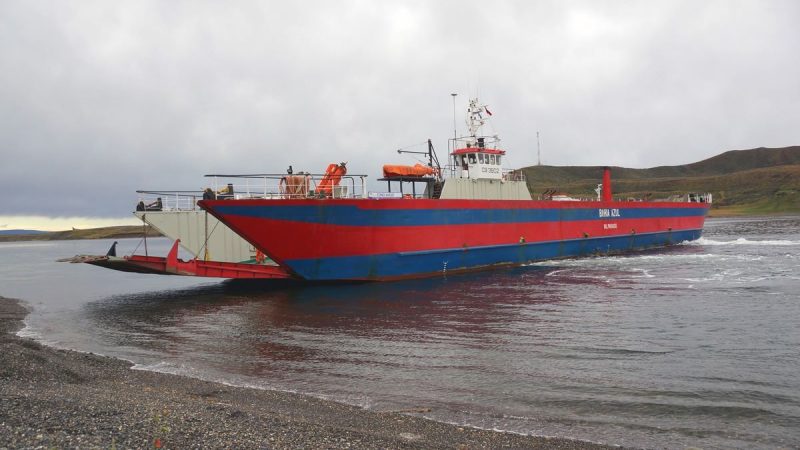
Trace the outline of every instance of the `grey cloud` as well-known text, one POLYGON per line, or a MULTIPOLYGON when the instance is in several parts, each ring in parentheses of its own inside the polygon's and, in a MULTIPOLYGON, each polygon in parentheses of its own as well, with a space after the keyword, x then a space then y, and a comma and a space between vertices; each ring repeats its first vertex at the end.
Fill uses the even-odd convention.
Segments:
POLYGON ((476 91, 492 108, 494 129, 503 137, 511 165, 534 164, 536 131, 541 131, 545 164, 609 164, 639 167, 692 162, 732 148, 793 145, 800 142, 800 75, 796 55, 800 54, 799 5, 795 2, 503 2, 496 6, 480 2, 239 2, 235 6, 213 2, 6 2, 0 6, 0 190, 19 194, 3 196, 5 214, 124 216, 132 209, 135 188, 202 189, 202 174, 217 172, 278 172, 289 166, 319 172, 330 162, 347 160, 351 171, 378 175, 382 163, 399 161, 393 149, 432 138, 441 154, 452 131, 451 92, 459 92, 459 111, 476 91))

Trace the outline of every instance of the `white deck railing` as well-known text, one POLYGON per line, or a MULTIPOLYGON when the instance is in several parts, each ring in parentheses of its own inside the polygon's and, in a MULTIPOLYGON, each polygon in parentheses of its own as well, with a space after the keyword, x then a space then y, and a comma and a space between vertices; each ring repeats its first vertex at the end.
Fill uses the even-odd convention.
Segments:
POLYGON ((366 198, 366 181, 367 175, 344 175, 339 177, 338 181, 324 185, 325 174, 319 174, 297 173, 298 174, 259 174, 237 175, 206 175, 210 180, 210 187, 218 198, 233 198, 237 199, 254 198, 280 199, 293 198, 366 198))
POLYGON ((317 198, 367 198, 366 175, 342 175, 337 183, 323 184, 324 174, 310 174, 300 173, 289 175, 261 174, 235 175, 205 175, 209 180, 207 191, 170 191, 138 190, 137 211, 188 211, 198 209, 197 202, 205 198, 220 199, 288 199, 317 198))

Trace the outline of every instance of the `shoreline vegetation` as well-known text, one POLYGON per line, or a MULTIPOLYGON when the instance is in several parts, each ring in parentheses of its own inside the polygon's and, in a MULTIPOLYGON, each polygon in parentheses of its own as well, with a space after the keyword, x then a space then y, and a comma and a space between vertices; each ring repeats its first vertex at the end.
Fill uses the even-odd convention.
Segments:
POLYGON ((426 408, 410 411, 373 411, 298 394, 225 385, 182 376, 131 369, 131 363, 113 358, 48 347, 17 335, 29 311, 17 300, 0 297, 0 447, 17 448, 85 447, 100 448, 185 448, 189 447, 230 448, 488 448, 608 449, 614 447, 574 440, 521 435, 446 424, 402 413, 407 412, 425 412, 426 408))
MULTIPOLYGON (((780 148, 762 148, 728 151, 702 161, 684 165, 655 167, 646 169, 611 167, 613 197, 623 199, 668 199, 674 196, 682 196, 689 192, 713 194, 713 202, 709 217, 786 215, 800 213, 800 145, 780 148)), ((534 198, 545 192, 555 192, 579 198, 592 198, 599 182, 598 178, 602 170, 602 166, 549 166, 544 165, 526 167, 522 169, 534 198)))
POLYGON ((0 242, 37 241, 71 240, 102 239, 141 238, 144 234, 146 229, 147 237, 158 237, 162 236, 157 230, 149 225, 145 227, 141 226, 116 226, 48 232, 41 232, 30 234, 10 234, 0 235, 0 242))

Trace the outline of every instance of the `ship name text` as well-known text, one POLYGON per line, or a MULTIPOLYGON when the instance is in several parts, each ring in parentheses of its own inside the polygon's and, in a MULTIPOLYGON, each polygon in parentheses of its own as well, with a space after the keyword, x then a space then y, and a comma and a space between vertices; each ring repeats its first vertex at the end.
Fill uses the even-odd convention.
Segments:
POLYGON ((612 209, 605 208, 601 208, 597 211, 599 211, 599 216, 600 218, 611 217, 620 217, 620 213, 619 209, 614 208, 612 209))

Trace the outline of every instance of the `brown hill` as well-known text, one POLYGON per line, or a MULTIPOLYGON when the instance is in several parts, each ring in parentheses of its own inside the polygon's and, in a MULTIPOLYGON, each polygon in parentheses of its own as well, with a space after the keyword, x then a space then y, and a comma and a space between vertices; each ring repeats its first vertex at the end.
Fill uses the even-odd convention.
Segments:
MULTIPOLYGON (((48 232, 37 234, 5 235, 0 235, 0 242, 21 241, 39 241, 62 240, 91 239, 112 239, 141 237, 143 234, 143 226, 112 226, 106 227, 88 229, 48 232)), ((160 236, 160 233, 148 226, 147 231, 148 237, 160 236)))
MULTIPOLYGON (((711 192, 715 199, 712 211, 733 214, 791 213, 800 212, 800 146, 782 148, 763 148, 729 151, 705 160, 681 166, 663 166, 646 169, 612 167, 612 185, 616 197, 659 198, 690 192, 711 192)), ((594 191, 602 176, 602 166, 531 166, 523 169, 527 179, 529 188, 535 197, 547 190, 553 189, 578 197, 594 197, 594 191)))

